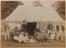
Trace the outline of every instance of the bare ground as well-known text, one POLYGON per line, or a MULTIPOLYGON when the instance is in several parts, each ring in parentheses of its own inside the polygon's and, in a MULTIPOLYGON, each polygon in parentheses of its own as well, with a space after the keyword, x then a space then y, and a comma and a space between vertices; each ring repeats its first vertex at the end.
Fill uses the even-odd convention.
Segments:
POLYGON ((62 40, 55 40, 48 42, 43 42, 31 43, 25 43, 27 44, 15 42, 11 40, 7 40, 7 41, 3 39, 5 38, 1 37, 1 47, 5 48, 14 47, 51 47, 49 48, 54 47, 61 47, 65 48, 65 40, 61 41, 62 40))

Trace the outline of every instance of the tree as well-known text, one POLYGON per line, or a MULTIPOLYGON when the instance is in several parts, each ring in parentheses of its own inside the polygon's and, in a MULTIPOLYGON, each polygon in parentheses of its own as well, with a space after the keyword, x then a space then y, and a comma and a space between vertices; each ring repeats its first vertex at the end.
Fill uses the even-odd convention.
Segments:
POLYGON ((56 1, 54 5, 53 5, 60 16, 65 20, 65 1, 56 1))
POLYGON ((18 5, 25 5, 19 1, 1 1, 1 20, 5 19, 7 17, 16 9, 18 5))

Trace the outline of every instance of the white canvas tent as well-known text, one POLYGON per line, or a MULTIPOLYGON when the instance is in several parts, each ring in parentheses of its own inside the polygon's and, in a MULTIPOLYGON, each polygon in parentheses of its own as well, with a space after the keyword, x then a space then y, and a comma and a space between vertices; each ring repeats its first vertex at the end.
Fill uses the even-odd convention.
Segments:
POLYGON ((21 5, 17 7, 14 12, 5 19, 5 21, 21 21, 26 19, 28 21, 32 21, 30 22, 35 21, 48 21, 59 22, 63 22, 63 19, 59 16, 55 10, 50 7, 41 7, 29 6, 26 5, 22 6, 21 5))
MULTIPOLYGON (((46 6, 40 7, 36 7, 32 5, 20 5, 14 10, 16 11, 12 11, 14 12, 8 16, 4 21, 10 21, 8 22, 13 21, 20 21, 27 20, 28 22, 32 22, 36 21, 37 22, 38 21, 49 22, 53 21, 51 22, 64 22, 64 21, 57 13, 51 6, 46 6)), ((15 24, 17 25, 19 24, 13 23, 12 24, 10 22, 9 26, 11 24, 11 28, 13 26, 14 28, 15 24)))

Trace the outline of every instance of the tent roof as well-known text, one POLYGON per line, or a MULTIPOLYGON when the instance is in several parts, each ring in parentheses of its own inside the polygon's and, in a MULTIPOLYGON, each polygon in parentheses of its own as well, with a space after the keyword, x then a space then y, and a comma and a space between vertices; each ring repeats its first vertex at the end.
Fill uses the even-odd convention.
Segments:
POLYGON ((25 5, 23 6, 19 5, 12 14, 5 19, 5 21, 21 21, 26 19, 28 21, 32 21, 30 22, 35 21, 48 21, 59 22, 63 21, 63 20, 52 7, 41 7, 29 6, 25 5))

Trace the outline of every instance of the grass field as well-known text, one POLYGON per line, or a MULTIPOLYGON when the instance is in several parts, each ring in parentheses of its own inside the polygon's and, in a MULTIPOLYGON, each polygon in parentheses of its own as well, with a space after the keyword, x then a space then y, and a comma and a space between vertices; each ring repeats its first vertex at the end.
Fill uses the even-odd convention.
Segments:
POLYGON ((5 48, 14 47, 63 47, 64 48, 65 46, 65 40, 61 41, 61 40, 56 41, 58 40, 54 40, 49 42, 41 42, 33 43, 29 43, 23 44, 25 43, 20 43, 9 40, 5 41, 3 37, 1 37, 1 47, 5 48))

